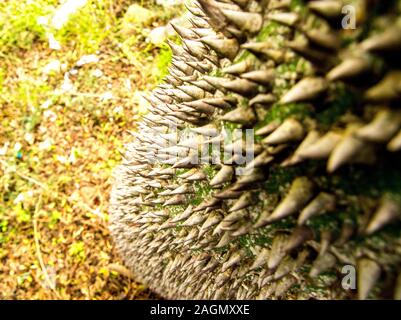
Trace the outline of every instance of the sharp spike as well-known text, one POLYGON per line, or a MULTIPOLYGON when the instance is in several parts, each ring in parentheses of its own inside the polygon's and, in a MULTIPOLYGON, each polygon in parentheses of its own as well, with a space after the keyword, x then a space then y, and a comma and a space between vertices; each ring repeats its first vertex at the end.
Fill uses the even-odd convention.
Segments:
POLYGON ((210 37, 208 36, 216 37, 217 35, 211 28, 207 27, 195 28, 191 30, 198 35, 200 37, 210 37))
POLYGON ((388 150, 392 152, 395 152, 400 150, 401 148, 401 129, 396 135, 389 143, 387 146, 388 150))
POLYGON ((256 83, 249 81, 245 79, 235 79, 237 80, 227 81, 221 84, 226 89, 244 96, 253 96, 257 94, 258 92, 258 86, 256 83))
POLYGON ((202 233, 203 236, 203 234, 213 226, 214 226, 221 222, 223 218, 221 214, 217 213, 214 213, 210 214, 202 226, 199 234, 200 238, 202 233))
POLYGON ((182 223, 182 226, 186 226, 186 227, 198 225, 202 224, 206 219, 206 216, 199 213, 198 213, 191 215, 189 218, 182 223))
POLYGON ((201 211, 210 208, 216 208, 220 206, 221 205, 221 201, 222 200, 211 197, 213 198, 207 199, 206 199, 194 209, 194 212, 201 211))
POLYGON ((222 2, 217 2, 213 0, 198 0, 199 4, 202 9, 206 14, 208 18, 208 21, 211 27, 215 30, 221 31, 221 32, 227 36, 228 36, 232 35, 226 30, 227 28, 227 23, 226 18, 222 12, 221 11, 222 2))
POLYGON ((267 224, 284 218, 297 212, 305 206, 312 197, 313 195, 314 184, 306 177, 299 177, 294 180, 287 195, 277 207, 270 216, 267 212, 263 212, 261 216, 258 221, 255 225, 255 229, 261 227, 267 224))
POLYGON ((246 174, 240 176, 235 187, 232 188, 232 190, 236 190, 237 191, 242 189, 244 185, 252 184, 258 182, 263 181, 265 178, 264 172, 261 170, 257 168, 247 171, 246 174))
POLYGON ((225 89, 223 85, 224 84, 229 81, 228 79, 220 77, 217 77, 205 75, 201 78, 206 81, 211 85, 217 89, 223 91, 225 91, 225 89))
POLYGON ((235 237, 239 237, 244 235, 249 234, 249 233, 252 229, 252 223, 250 222, 246 223, 242 223, 239 228, 232 232, 232 236, 235 237))
POLYGON ((232 166, 224 165, 223 166, 220 170, 214 177, 210 182, 210 185, 213 187, 223 184, 223 183, 231 181, 234 173, 234 169, 232 166))
POLYGON ((258 105, 266 106, 270 106, 274 103, 276 102, 276 97, 272 94, 259 94, 253 98, 249 101, 249 106, 258 105))
POLYGON ((203 60, 204 57, 207 56, 208 52, 204 45, 201 42, 192 40, 183 40, 185 47, 188 52, 195 57, 200 60, 203 60))
POLYGON ((302 125, 296 120, 291 118, 286 120, 272 133, 269 136, 262 140, 263 144, 281 144, 296 141, 298 141, 302 139, 304 135, 304 130, 302 125))
POLYGON ((181 60, 173 59, 172 61, 172 65, 174 66, 187 75, 192 75, 194 71, 194 69, 183 61, 181 60))
POLYGON ((275 78, 275 70, 273 69, 268 69, 264 70, 260 70, 252 71, 246 73, 240 74, 241 78, 249 80, 269 87, 272 85, 275 78))
POLYGON ((271 275, 266 275, 268 276, 264 276, 264 277, 260 283, 259 287, 261 287, 260 293, 258 297, 259 300, 266 300, 270 298, 274 293, 276 290, 277 283, 274 282, 268 285, 265 284, 267 284, 272 280, 273 276, 271 275))
POLYGON ((169 220, 165 221, 158 229, 158 231, 165 230, 165 229, 174 228, 176 225, 177 224, 169 220))
POLYGON ((190 83, 206 91, 211 93, 215 93, 215 88, 206 81, 204 80, 198 80, 196 81, 191 81, 190 83))
POLYGON ((193 168, 189 170, 184 173, 179 175, 179 178, 184 179, 186 179, 197 172, 198 172, 198 169, 197 168, 193 168))
POLYGON ((269 249, 267 248, 263 248, 260 253, 257 254, 256 257, 255 261, 253 263, 250 268, 251 272, 253 270, 255 270, 261 267, 267 263, 269 255, 269 249))
POLYGON ((230 74, 239 75, 247 72, 251 70, 253 66, 253 64, 248 60, 244 60, 240 62, 229 66, 222 69, 222 72, 230 74))
POLYGON ((309 276, 312 278, 316 278, 319 274, 332 268, 337 264, 337 260, 335 256, 330 253, 326 252, 325 254, 321 255, 319 255, 313 263, 312 267, 310 271, 309 276))
POLYGON ((210 272, 216 269, 219 264, 218 260, 212 258, 208 263, 202 270, 204 272, 210 272))
POLYGON ((209 25, 206 20, 201 17, 194 16, 188 19, 193 26, 197 28, 205 28, 209 29, 210 26, 209 25))
POLYGON ((256 168, 264 166, 272 162, 274 159, 270 154, 268 151, 264 151, 260 154, 245 167, 245 170, 248 170, 252 168, 256 168))
POLYGON ((389 141, 398 131, 401 127, 401 112, 397 111, 386 110, 382 110, 377 113, 372 122, 365 126, 359 129, 356 134, 359 138, 378 143, 385 143, 389 141))
POLYGON ((189 181, 198 181, 207 180, 207 178, 206 174, 202 171, 199 171, 195 173, 186 179, 189 181))
POLYGON ((303 161, 303 159, 300 155, 301 152, 306 149, 310 146, 317 142, 320 136, 318 132, 315 130, 311 130, 313 131, 309 131, 309 132, 305 138, 299 146, 295 151, 293 155, 292 155, 284 161, 281 165, 284 166, 288 166, 296 164, 303 161))
MULTIPOLYGON (((192 61, 186 61, 187 64, 196 70, 202 73, 206 73, 210 71, 212 67, 211 67, 210 63, 206 62, 192 61)), ((194 81, 196 81, 196 79, 191 80, 194 81)))
POLYGON ((221 221, 225 224, 232 224, 239 221, 248 216, 248 212, 245 210, 239 210, 241 209, 237 210, 231 211, 231 213, 224 217, 223 221, 221 221))
POLYGON ((184 4, 188 11, 194 15, 196 17, 203 18, 205 15, 202 9, 197 5, 191 6, 186 3, 184 4))
POLYGON ((220 271, 224 272, 229 268, 234 266, 238 264, 243 258, 245 254, 245 252, 241 250, 242 251, 236 251, 230 256, 229 260, 222 265, 222 270, 220 271))
POLYGON ((294 286, 297 282, 296 278, 292 276, 287 276, 278 282, 276 288, 275 293, 275 297, 278 298, 282 298, 287 292, 289 290, 294 286))
POLYGON ((308 30, 303 30, 303 31, 308 39, 315 44, 323 48, 324 48, 335 51, 339 49, 341 46, 341 41, 336 32, 326 31, 322 32, 322 30, 318 29, 311 29, 313 30, 306 29, 308 30))
POLYGON ((229 244, 232 240, 233 239, 229 231, 226 231, 223 235, 222 237, 218 243, 215 247, 216 249, 221 248, 229 244))
POLYGON ((298 224, 303 225, 306 221, 312 217, 326 213, 335 210, 336 201, 335 196, 331 194, 325 192, 321 192, 318 196, 311 201, 301 212, 298 219, 298 224))
POLYGON ((303 226, 296 228, 290 236, 288 240, 284 250, 287 252, 289 252, 297 248, 303 244, 305 242, 314 238, 314 236, 313 232, 310 228, 303 226))
POLYGON ((221 120, 230 122, 234 123, 238 123, 244 125, 250 125, 254 123, 257 120, 255 115, 252 109, 248 107, 238 107, 238 108, 231 111, 225 114, 221 117, 221 120))
POLYGON ((373 52, 384 52, 400 50, 401 48, 401 29, 399 26, 395 26, 388 29, 381 33, 375 35, 371 37, 362 42, 360 46, 363 50, 373 52))
POLYGON ((208 98, 203 100, 204 102, 212 105, 218 108, 223 109, 228 109, 232 107, 237 105, 238 102, 236 98, 231 96, 227 96, 223 98, 208 98))
POLYGON ((313 64, 319 67, 326 67, 331 64, 336 62, 330 54, 325 50, 317 49, 311 46, 310 41, 305 38, 299 38, 295 40, 287 43, 288 48, 289 48, 293 51, 313 64))
POLYGON ((268 18, 273 21, 283 24, 287 26, 292 27, 296 26, 300 20, 300 18, 298 14, 294 12, 274 12, 276 13, 272 13, 268 14, 268 18))
POLYGON ((236 57, 239 50, 239 46, 238 41, 234 38, 230 39, 224 38, 225 39, 220 39, 213 37, 203 37, 205 38, 201 38, 201 41, 207 45, 217 53, 223 57, 227 58, 232 61, 236 57))
POLYGON ((337 240, 336 241, 336 245, 341 246, 348 242, 354 234, 355 232, 355 226, 352 221, 348 220, 344 220, 342 224, 340 234, 337 240))
POLYGON ((240 191, 235 191, 228 189, 229 190, 224 190, 221 192, 214 194, 213 193, 213 197, 215 197, 219 199, 237 199, 241 196, 242 192, 240 191))
POLYGON ((265 136, 271 133, 277 129, 280 125, 281 124, 277 121, 272 121, 274 122, 271 122, 265 126, 259 129, 255 132, 256 135, 265 136))
POLYGON ((174 23, 169 23, 182 39, 196 39, 199 37, 194 32, 187 28, 185 28, 174 23))
POLYGON ((399 273, 398 277, 397 277, 394 289, 394 300, 401 300, 401 273, 399 273))
POLYGON ((198 160, 198 155, 196 154, 192 154, 187 157, 183 159, 176 162, 172 162, 174 163, 172 167, 175 168, 191 168, 196 167, 199 165, 198 160))
POLYGON ((261 15, 257 13, 244 12, 240 11, 228 10, 221 10, 225 17, 233 24, 242 31, 248 32, 253 34, 259 32, 262 27, 263 19, 261 15))
POLYGON ((379 83, 371 88, 365 92, 365 99, 371 102, 379 102, 395 100, 401 98, 401 71, 392 71, 387 74, 379 83))
POLYGON ((167 43, 171 49, 174 56, 181 57, 186 55, 185 50, 180 46, 169 40, 167 40, 167 43))
POLYGON ((180 86, 179 89, 188 95, 192 97, 197 100, 202 99, 205 97, 205 91, 202 89, 196 86, 192 85, 182 85, 184 86, 180 86))
POLYGON ((295 270, 297 266, 297 261, 289 256, 286 256, 281 263, 280 263, 273 276, 273 280, 276 281, 282 278, 290 273, 290 272, 295 270))
POLYGON ((253 53, 257 56, 261 56, 268 59, 272 59, 275 63, 279 64, 283 62, 285 57, 285 54, 283 50, 279 49, 273 49, 270 43, 266 42, 249 42, 242 45, 240 46, 243 48, 248 50, 253 53))
POLYGON ((370 235, 379 230, 389 223, 398 218, 401 217, 401 208, 400 204, 393 200, 386 197, 386 198, 382 199, 381 203, 378 209, 375 213, 368 225, 366 231, 366 233, 370 235))
POLYGON ((299 151, 298 155, 303 158, 308 159, 321 159, 328 158, 331 153, 334 149, 337 144, 341 141, 342 135, 338 133, 330 131, 318 140, 313 144, 299 151))
POLYGON ((362 75, 367 73, 371 68, 371 63, 367 58, 363 57, 357 57, 355 58, 349 58, 343 61, 335 67, 327 74, 326 78, 331 81, 345 80, 354 78, 362 75))
POLYGON ((297 102, 308 101, 313 100, 319 97, 328 90, 328 85, 327 81, 323 78, 314 78, 308 77, 310 78, 305 78, 300 81, 293 87, 281 98, 280 103, 285 104, 297 102))
POLYGON ((246 192, 237 200, 229 210, 229 212, 233 212, 236 211, 249 207, 253 202, 253 197, 251 193, 250 192, 246 192))
POLYGON ((374 261, 370 259, 366 258, 360 258, 357 263, 358 287, 358 299, 365 300, 376 283, 379 278, 381 273, 381 269, 379 265, 374 261))
POLYGON ((215 137, 218 135, 219 135, 219 131, 217 127, 213 124, 209 124, 202 127, 194 128, 189 129, 191 130, 191 131, 199 134, 204 136, 215 137))
POLYGON ((178 145, 178 146, 182 146, 196 150, 198 150, 200 146, 201 148, 205 142, 204 141, 203 136, 198 136, 200 135, 193 137, 191 137, 183 141, 180 141, 178 145))
POLYGON ((187 194, 194 193, 194 192, 193 188, 189 185, 187 184, 183 184, 185 185, 182 185, 170 192, 170 195, 183 194, 187 194))
POLYGON ((324 18, 331 19, 337 19, 341 17, 342 17, 342 9, 343 5, 341 1, 337 0, 328 1, 324 0, 319 0, 317 1, 312 1, 308 3, 308 5, 309 9, 324 17, 324 18))
POLYGON ((272 245, 268 259, 268 264, 267 264, 269 269, 276 269, 277 267, 285 256, 286 254, 285 250, 285 246, 287 242, 287 237, 284 235, 277 235, 273 240, 272 245))
POLYGON ((186 197, 183 195, 177 195, 173 197, 172 197, 166 201, 163 205, 163 207, 169 206, 172 205, 180 205, 186 203, 186 197))
POLYGON ((331 154, 328 160, 327 167, 328 172, 333 172, 346 163, 353 161, 354 162, 361 161, 364 163, 371 163, 375 161, 373 150, 373 147, 366 142, 354 136, 353 132, 355 132, 354 128, 351 128, 344 138, 336 145, 331 154))

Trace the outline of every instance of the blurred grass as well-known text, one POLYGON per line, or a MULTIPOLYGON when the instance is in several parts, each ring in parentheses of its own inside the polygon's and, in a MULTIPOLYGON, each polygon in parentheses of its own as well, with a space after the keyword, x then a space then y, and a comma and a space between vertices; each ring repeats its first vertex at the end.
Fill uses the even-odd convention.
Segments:
POLYGON ((22 49, 28 50, 36 39, 45 40, 46 31, 43 26, 39 25, 36 20, 41 16, 44 16, 51 13, 58 1, 40 0, 35 1, 6 1, 0 2, 0 51, 3 56, 5 56, 11 51, 22 49))
POLYGON ((119 150, 123 150, 123 144, 130 139, 125 130, 134 128, 144 103, 139 95, 150 90, 166 73, 172 54, 167 46, 150 44, 148 37, 152 29, 163 25, 182 12, 182 6, 163 8, 150 1, 135 2, 124 0, 90 0, 68 19, 67 23, 59 29, 52 26, 51 19, 60 4, 57 0, 0 1, 0 299, 124 299, 153 298, 152 294, 143 286, 109 268, 111 264, 120 263, 114 251, 107 227, 107 210, 112 170, 120 160, 119 150), (128 11, 132 4, 142 5, 152 17, 137 22, 139 9, 128 11), (98 61, 76 66, 78 59, 93 53, 98 61), (49 49, 49 34, 61 45, 59 50, 49 49))

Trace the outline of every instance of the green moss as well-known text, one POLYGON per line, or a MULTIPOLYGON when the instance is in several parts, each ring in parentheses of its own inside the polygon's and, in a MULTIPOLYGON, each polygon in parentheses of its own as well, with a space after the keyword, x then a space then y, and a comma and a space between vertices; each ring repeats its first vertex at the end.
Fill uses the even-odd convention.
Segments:
POLYGON ((304 5, 304 1, 302 0, 291 0, 290 5, 291 11, 296 10, 300 8, 304 8, 305 7, 304 5))
POLYGON ((339 221, 341 220, 341 216, 336 212, 332 212, 328 214, 311 218, 307 221, 307 225, 312 229, 319 232, 315 232, 318 237, 320 231, 326 230, 337 233, 338 234, 340 229, 340 225, 339 221))
MULTIPOLYGON (((268 21, 262 28, 256 36, 255 39, 258 42, 262 42, 267 39, 269 39, 273 36, 275 35, 275 31, 279 24, 273 21, 268 21)), ((254 57, 252 53, 246 50, 244 50, 236 59, 233 63, 238 63, 247 59, 253 59, 254 57)))
POLYGON ((44 16, 51 13, 58 1, 51 0, 26 1, 2 1, 0 4, 0 53, 4 54, 10 51, 14 51, 20 49, 28 49, 36 39, 44 40, 46 35, 46 31, 44 27, 38 24, 37 20, 40 16, 44 16))
POLYGON ((82 261, 86 259, 85 246, 84 242, 80 241, 79 241, 72 244, 69 249, 69 255, 74 258, 78 261, 82 261))
POLYGON ((327 129, 334 123, 343 115, 348 111, 354 108, 359 105, 359 102, 356 95, 351 90, 347 89, 345 85, 338 85, 335 89, 333 93, 333 99, 327 102, 322 106, 322 110, 316 110, 316 120, 318 121, 320 128, 327 129))
POLYGON ((95 53, 100 47, 101 42, 112 32, 111 26, 113 17, 107 12, 108 3, 103 0, 98 1, 91 1, 71 16, 67 23, 56 33, 56 37, 60 39, 62 44, 73 39, 76 41, 76 45, 79 51, 90 53, 95 53))
POLYGON ((275 168, 270 169, 268 178, 264 185, 264 189, 269 193, 276 193, 282 191, 280 190, 294 180, 294 178, 300 174, 300 169, 295 167, 289 168, 277 167, 273 167, 275 168))
POLYGON ((256 41, 261 42, 275 36, 276 32, 275 34, 276 29, 281 25, 276 22, 272 21, 268 21, 263 27, 256 37, 256 41))
POLYGON ((301 120, 311 115, 313 111, 313 107, 309 104, 297 103, 293 103, 284 105, 276 103, 268 111, 264 120, 264 121, 258 124, 257 128, 263 127, 265 125, 273 121, 277 121, 281 122, 290 116, 301 120))
POLYGON ((399 200, 401 196, 401 169, 399 165, 401 160, 400 155, 391 159, 386 158, 372 170, 365 166, 361 165, 355 165, 342 168, 339 172, 324 180, 323 184, 331 189, 337 190, 341 190, 348 195, 362 195, 374 197, 379 197, 383 194, 386 193, 399 200))
POLYGON ((258 236, 250 234, 246 234, 246 235, 241 236, 236 240, 239 245, 243 248, 248 256, 254 256, 254 255, 251 249, 257 247, 255 246, 264 247, 271 245, 273 239, 269 236, 259 235, 258 236))
POLYGON ((297 64, 299 60, 300 59, 294 59, 294 61, 287 63, 280 64, 275 70, 278 75, 282 75, 288 72, 296 72, 297 70, 297 64))
POLYGON ((172 52, 169 46, 165 44, 163 45, 162 45, 158 54, 155 59, 155 63, 157 68, 158 73, 155 77, 157 82, 160 82, 162 78, 164 78, 168 73, 168 68, 170 67, 172 58, 172 52))
POLYGON ((213 166, 208 164, 207 164, 205 165, 204 165, 202 169, 203 169, 204 172, 207 176, 210 181, 214 176, 216 173, 216 172, 213 166))

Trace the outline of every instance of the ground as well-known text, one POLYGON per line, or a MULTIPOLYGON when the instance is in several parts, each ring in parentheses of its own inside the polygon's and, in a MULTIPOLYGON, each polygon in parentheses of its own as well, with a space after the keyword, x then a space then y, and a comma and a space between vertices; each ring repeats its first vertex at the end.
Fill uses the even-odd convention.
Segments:
POLYGON ((131 0, 77 0, 81 6, 63 22, 63 17, 56 15, 61 4, 56 0, 0 2, 0 238, 0 299, 144 299, 157 297, 130 278, 113 248, 113 243, 108 230, 108 203, 113 169, 119 162, 126 142, 131 138, 128 130, 133 130, 146 102, 141 95, 151 89, 166 73, 171 54, 167 46, 156 41, 149 42, 151 31, 163 25, 183 11, 181 5, 164 7, 148 0, 133 5, 131 0))

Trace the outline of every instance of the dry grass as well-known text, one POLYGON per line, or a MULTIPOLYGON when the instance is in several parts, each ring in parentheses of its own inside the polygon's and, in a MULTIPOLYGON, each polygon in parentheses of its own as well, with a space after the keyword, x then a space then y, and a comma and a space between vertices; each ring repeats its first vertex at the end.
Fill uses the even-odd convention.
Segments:
MULTIPOLYGON (((120 160, 119 150, 123 150, 123 144, 129 140, 127 129, 132 130, 139 115, 138 102, 139 93, 150 89, 162 75, 154 71, 168 63, 168 53, 165 48, 160 49, 145 43, 146 33, 141 28, 129 35, 121 34, 121 22, 128 4, 124 1, 90 1, 96 4, 107 2, 108 6, 100 6, 110 18, 106 26, 110 31, 103 37, 93 37, 98 42, 88 47, 77 41, 76 32, 62 35, 62 51, 50 50, 46 41, 35 36, 27 49, 15 44, 1 53, 2 59, 0 71, 0 286, 0 299, 143 299, 156 298, 144 286, 127 277, 123 270, 116 271, 121 263, 114 249, 107 226, 108 220, 107 212, 112 170, 120 160), (71 70, 82 55, 94 52, 99 59, 98 63, 87 63, 69 77, 74 90, 67 92, 60 91, 67 70, 71 70), (61 67, 48 73, 45 68, 53 61, 59 61, 61 67)), ((156 17, 149 28, 162 24, 181 9, 174 8, 167 16, 162 8, 155 8, 164 13, 156 17)))

